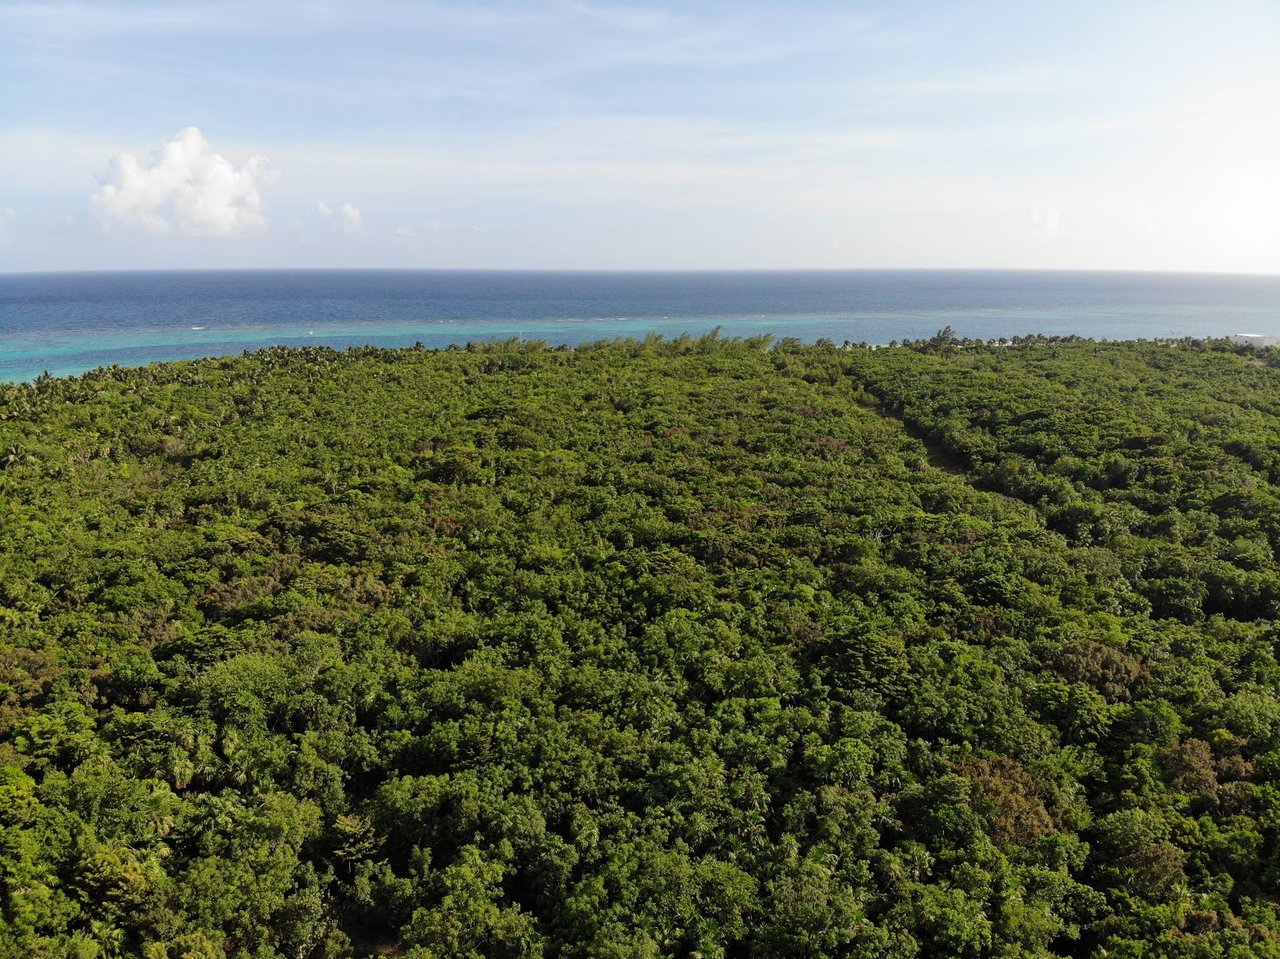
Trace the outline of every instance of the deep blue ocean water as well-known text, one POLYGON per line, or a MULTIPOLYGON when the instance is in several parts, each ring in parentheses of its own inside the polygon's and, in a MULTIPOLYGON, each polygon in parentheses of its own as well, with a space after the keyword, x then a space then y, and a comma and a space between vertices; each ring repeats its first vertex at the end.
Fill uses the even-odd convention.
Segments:
POLYGON ((872 343, 929 336, 949 324, 960 335, 985 339, 1037 333, 1116 339, 1219 336, 1239 332, 1280 333, 1280 276, 1134 273, 951 271, 835 271, 684 273, 611 273, 444 271, 237 271, 0 275, 0 380, 27 380, 43 372, 66 376, 109 364, 143 365, 154 361, 229 354, 276 344, 345 347, 364 345, 445 347, 450 344, 520 337, 567 344, 624 336, 700 334, 719 326, 725 336, 773 335, 872 343))

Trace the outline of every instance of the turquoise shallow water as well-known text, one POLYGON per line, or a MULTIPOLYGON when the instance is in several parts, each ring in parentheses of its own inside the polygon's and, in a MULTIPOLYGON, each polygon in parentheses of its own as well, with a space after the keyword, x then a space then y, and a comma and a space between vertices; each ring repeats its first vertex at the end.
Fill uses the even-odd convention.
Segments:
POLYGON ((622 336, 701 334, 720 326, 725 336, 759 335, 876 343, 928 336, 949 324, 963 337, 994 338, 1036 333, 1122 339, 1280 332, 1280 276, 962 271, 852 271, 719 273, 539 273, 431 271, 248 271, 0 275, 0 380, 27 380, 42 372, 68 376, 104 365, 142 365, 153 361, 229 354, 274 345, 405 346, 420 342, 427 347, 517 337, 569 344, 622 336))

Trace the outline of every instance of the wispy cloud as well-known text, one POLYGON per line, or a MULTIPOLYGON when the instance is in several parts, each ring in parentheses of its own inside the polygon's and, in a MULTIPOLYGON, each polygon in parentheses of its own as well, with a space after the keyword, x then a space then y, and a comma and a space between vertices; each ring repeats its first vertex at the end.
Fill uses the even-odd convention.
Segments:
POLYGON ((1080 238, 1080 233, 1065 227, 1059 209, 1036 202, 1030 205, 1027 214, 1027 221, 1033 237, 1043 241, 1076 240, 1080 238))
POLYGON ((127 153, 111 161, 110 171, 100 178, 100 189, 92 196, 92 205, 104 223, 115 223, 153 233, 165 233, 175 228, 186 234, 228 237, 266 228, 260 186, 273 178, 267 159, 255 155, 239 166, 215 152, 198 128, 188 126, 156 150, 148 164, 127 153))
POLYGON ((793 11, 753 5, 715 9, 664 8, 661 4, 534 0, 524 3, 366 1, 361 3, 233 0, 202 4, 167 2, 53 2, 0 4, 0 34, 7 35, 9 54, 32 70, 84 71, 119 82, 161 74, 199 96, 228 88, 252 89, 261 110, 265 94, 299 100, 399 103, 466 100, 486 104, 519 104, 541 113, 569 103, 597 103, 612 84, 586 83, 582 80, 656 69, 649 82, 664 87, 683 75, 736 74, 743 99, 751 96, 746 88, 779 81, 772 68, 788 62, 837 64, 854 52, 850 46, 874 35, 876 20, 864 14, 828 11, 821 17, 796 16, 793 11), (230 56, 235 68, 227 70, 228 48, 253 46, 274 39, 270 57, 230 56), (343 41, 341 67, 310 52, 343 41), (174 45, 199 37, 203 42, 174 55, 174 45), (752 76, 761 67, 769 68, 769 77, 752 76))

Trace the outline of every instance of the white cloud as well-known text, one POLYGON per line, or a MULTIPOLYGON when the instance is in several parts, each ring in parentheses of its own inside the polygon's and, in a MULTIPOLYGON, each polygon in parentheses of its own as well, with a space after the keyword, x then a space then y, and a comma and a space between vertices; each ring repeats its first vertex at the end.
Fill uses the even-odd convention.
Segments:
POLYGON ((1081 237, 1077 231, 1064 228, 1060 212, 1055 208, 1034 203, 1028 209, 1027 220, 1032 234, 1038 239, 1046 241, 1067 240, 1076 240, 1081 237))
POLYGON ((321 217, 334 224, 337 229, 346 234, 357 234, 363 232, 362 212, 350 202, 344 203, 336 210, 322 200, 317 202, 316 208, 321 217))
POLYGON ((361 211, 350 203, 344 203, 339 211, 339 225, 344 233, 353 234, 363 232, 363 227, 361 211))
POLYGON ((1056 237, 1060 232, 1060 216, 1059 211, 1053 208, 1043 208, 1037 203, 1033 203, 1028 210, 1028 221, 1032 230, 1038 235, 1050 238, 1056 237))
POLYGON ((228 237, 266 228, 267 222, 262 212, 261 186, 275 178, 265 157, 252 156, 240 167, 216 153, 197 127, 184 128, 155 151, 148 166, 129 153, 113 159, 109 173, 100 179, 101 187, 92 197, 93 208, 106 223, 112 221, 154 233, 166 233, 175 227, 186 234, 228 237))

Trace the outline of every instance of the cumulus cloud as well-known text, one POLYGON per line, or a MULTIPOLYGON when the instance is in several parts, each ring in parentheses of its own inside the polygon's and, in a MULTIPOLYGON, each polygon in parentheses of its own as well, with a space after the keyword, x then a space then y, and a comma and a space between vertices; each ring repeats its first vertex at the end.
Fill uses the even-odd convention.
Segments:
POLYGON ((363 232, 362 212, 350 202, 344 203, 336 210, 322 200, 317 202, 317 210, 322 218, 333 223, 337 229, 346 234, 357 234, 363 232))
POLYGON ((175 228, 186 234, 228 237, 266 228, 260 187, 275 178, 266 158, 254 155, 238 166, 214 151, 199 129, 193 126, 183 129, 154 152, 149 165, 128 154, 116 157, 92 199, 93 207, 104 222, 114 222, 153 233, 166 233, 175 228))

